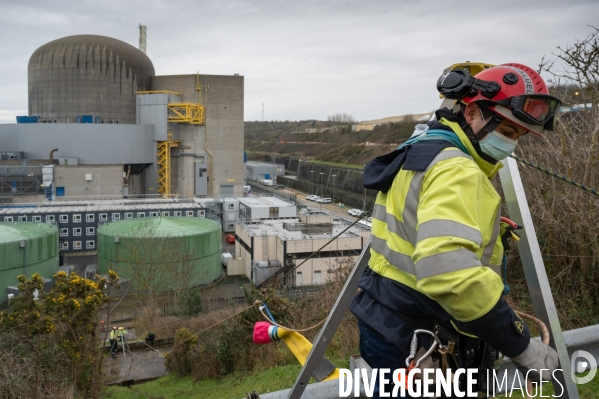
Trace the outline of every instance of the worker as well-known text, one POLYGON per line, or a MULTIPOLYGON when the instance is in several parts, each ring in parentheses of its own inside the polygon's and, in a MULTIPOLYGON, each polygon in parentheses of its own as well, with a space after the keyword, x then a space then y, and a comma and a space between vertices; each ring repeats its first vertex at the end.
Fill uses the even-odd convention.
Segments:
POLYGON ((118 345, 117 339, 117 335, 118 329, 117 331, 117 326, 113 326, 109 336, 110 345, 111 345, 110 349, 111 357, 115 357, 118 345))
MULTIPOLYGON (((537 136, 553 128, 553 119, 561 101, 549 95, 546 84, 538 73, 522 64, 503 64, 482 71, 474 77, 462 70, 446 72, 437 82, 438 90, 447 98, 457 100, 452 110, 445 108, 435 111, 436 119, 427 124, 423 135, 413 138, 391 154, 375 159, 364 170, 364 187, 378 190, 372 218, 371 260, 359 281, 360 292, 353 298, 350 309, 358 319, 361 355, 372 368, 404 369, 415 329, 425 328, 431 332, 435 323, 464 341, 480 340, 487 345, 469 346, 477 349, 476 357, 469 352, 458 357, 461 367, 474 367, 466 360, 480 358, 479 348, 494 349, 511 358, 521 371, 549 369, 550 373, 542 372, 546 381, 558 365, 557 354, 553 348, 531 339, 527 326, 502 298, 504 284, 499 274, 504 251, 500 236, 500 197, 490 181, 502 167, 499 161, 512 154, 519 138, 530 132, 537 136)), ((432 343, 432 337, 418 336, 419 347, 432 343)), ((528 377, 538 381, 539 373, 531 372, 528 377)))
POLYGON ((114 327, 110 337, 112 342, 113 339, 114 341, 111 348, 111 356, 115 359, 119 341, 122 345, 124 345, 124 341, 126 341, 126 336, 127 332, 125 328, 121 326, 117 327, 119 328, 114 327))

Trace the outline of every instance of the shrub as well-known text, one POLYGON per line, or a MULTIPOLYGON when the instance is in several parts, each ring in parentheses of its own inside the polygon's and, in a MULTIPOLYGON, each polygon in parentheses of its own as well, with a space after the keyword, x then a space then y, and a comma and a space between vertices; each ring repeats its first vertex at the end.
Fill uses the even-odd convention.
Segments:
POLYGON ((182 316, 192 316, 197 314, 202 311, 202 294, 200 290, 196 288, 192 288, 183 292, 178 298, 176 311, 177 315, 182 316))

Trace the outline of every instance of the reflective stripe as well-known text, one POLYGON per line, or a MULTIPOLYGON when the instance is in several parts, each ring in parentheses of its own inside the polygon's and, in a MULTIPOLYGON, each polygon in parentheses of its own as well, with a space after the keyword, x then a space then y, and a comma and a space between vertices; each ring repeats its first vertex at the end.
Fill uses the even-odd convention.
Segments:
POLYGON ((410 243, 414 246, 416 243, 416 231, 407 227, 404 223, 400 222, 396 217, 391 214, 387 213, 385 206, 377 204, 375 204, 373 214, 373 218, 383 221, 387 224, 387 229, 392 232, 396 234, 401 238, 406 241, 410 243))
POLYGON ((495 219, 492 235, 490 240, 486 247, 484 248, 483 253, 481 257, 481 261, 482 265, 487 266, 489 263, 493 254, 494 249, 497 244, 497 241, 500 230, 500 211, 501 210, 497 209, 496 220, 495 219))
POLYGON ((417 238, 417 242, 433 237, 448 236, 466 239, 475 243, 480 246, 482 243, 482 236, 480 231, 461 223, 450 220, 431 220, 426 222, 425 222, 418 226, 417 238))
POLYGON ((372 242, 372 247, 375 251, 384 256, 387 261, 393 266, 404 272, 414 275, 416 274, 414 263, 411 257, 407 255, 394 251, 388 247, 386 241, 373 235, 371 236, 372 242))
POLYGON ((459 150, 448 150, 446 151, 441 151, 431 162, 425 171, 418 172, 412 177, 405 201, 403 215, 403 220, 407 227, 415 230, 417 223, 416 211, 418 206, 421 187, 425 174, 437 163, 441 161, 457 157, 464 157, 473 160, 473 158, 459 150))
POLYGON ((487 267, 497 274, 501 276, 501 265, 488 265, 487 267))
POLYGON ((481 263, 474 253, 465 249, 459 249, 461 250, 452 251, 425 257, 418 261, 416 265, 416 275, 418 280, 419 280, 429 277, 474 267, 480 267, 481 263))

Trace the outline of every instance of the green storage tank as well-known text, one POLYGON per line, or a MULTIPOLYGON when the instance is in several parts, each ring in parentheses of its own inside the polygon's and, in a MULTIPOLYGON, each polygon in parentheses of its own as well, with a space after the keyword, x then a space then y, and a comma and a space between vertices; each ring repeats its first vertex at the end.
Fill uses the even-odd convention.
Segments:
POLYGON ((59 267, 59 248, 58 229, 56 225, 31 222, 0 222, 0 302, 7 300, 7 286, 14 286, 18 284, 17 276, 22 274, 30 278, 33 274, 38 273, 43 277, 52 279, 59 267))
POLYGON ((153 218, 136 218, 107 223, 98 227, 97 234, 98 267, 99 273, 104 274, 113 269, 121 277, 128 279, 132 282, 132 289, 142 293, 184 288, 209 283, 217 279, 222 273, 221 259, 222 239, 222 229, 220 223, 209 219, 189 217, 157 217, 153 218))

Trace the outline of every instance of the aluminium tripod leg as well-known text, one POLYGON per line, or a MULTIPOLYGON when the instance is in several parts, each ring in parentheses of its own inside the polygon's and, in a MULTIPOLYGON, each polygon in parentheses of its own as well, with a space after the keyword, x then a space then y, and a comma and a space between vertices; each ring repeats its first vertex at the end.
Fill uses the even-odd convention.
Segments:
POLYGON ((371 239, 369 238, 360 256, 341 291, 324 324, 316 338, 307 359, 290 392, 288 399, 300 399, 312 375, 321 362, 333 336, 337 330, 346 312, 349 308, 351 299, 355 296, 359 279, 366 267, 370 258, 370 245, 371 239))
POLYGON ((557 349, 561 371, 556 371, 555 376, 558 381, 554 381, 555 392, 564 392, 563 398, 576 399, 580 397, 575 383, 572 378, 570 361, 558 317, 557 312, 542 257, 518 168, 517 161, 510 157, 502 161, 504 166, 499 173, 509 213, 510 218, 524 227, 519 233, 521 238, 518 242, 518 250, 522 263, 535 315, 547 325, 551 338, 550 345, 557 349))

